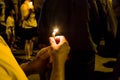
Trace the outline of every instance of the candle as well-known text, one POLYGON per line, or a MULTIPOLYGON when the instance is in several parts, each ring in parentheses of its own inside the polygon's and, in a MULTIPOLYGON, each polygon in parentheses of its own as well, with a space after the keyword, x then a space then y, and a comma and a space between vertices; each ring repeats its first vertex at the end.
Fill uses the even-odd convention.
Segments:
POLYGON ((58 28, 55 28, 53 31, 52 36, 55 37, 56 33, 59 31, 58 28))
POLYGON ((60 37, 59 36, 55 36, 56 34, 59 30, 58 28, 55 28, 53 31, 52 35, 54 38, 57 44, 60 42, 60 37))

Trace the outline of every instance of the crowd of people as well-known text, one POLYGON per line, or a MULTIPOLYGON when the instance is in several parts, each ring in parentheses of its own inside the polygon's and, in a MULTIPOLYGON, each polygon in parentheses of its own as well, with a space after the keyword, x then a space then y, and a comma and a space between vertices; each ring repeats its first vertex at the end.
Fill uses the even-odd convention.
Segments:
POLYGON ((17 80, 27 80, 27 76, 31 74, 38 73, 40 74, 40 80, 94 80, 95 55, 96 53, 101 54, 117 54, 118 59, 117 60, 118 64, 114 67, 113 76, 110 78, 114 80, 119 80, 120 75, 119 66, 120 61, 119 58, 119 31, 120 26, 119 25, 119 14, 120 1, 116 0, 110 1, 112 0, 0 0, 0 36, 1 34, 0 41, 0 52, 2 53, 0 59, 0 74, 3 75, 0 79, 3 80, 10 80, 8 79, 17 80), (18 36, 24 40, 24 50, 26 55, 26 59, 28 62, 22 64, 18 64, 13 55, 11 51, 13 50, 16 44, 15 42, 18 36), (40 51, 36 54, 35 59, 31 60, 31 56, 33 52, 34 42, 36 35, 38 38, 38 44, 40 44, 40 51), (54 28, 59 28, 59 33, 53 36, 51 35, 54 28), (56 42, 57 38, 55 37, 59 37, 59 42, 56 42), (47 73, 47 77, 45 76, 47 73))
POLYGON ((31 58, 32 52, 33 54, 33 49, 35 40, 38 35, 37 34, 37 24, 38 20, 37 20, 39 16, 38 14, 40 13, 41 7, 42 4, 40 4, 44 1, 40 0, 36 1, 36 0, 33 1, 29 0, 1 0, 0 3, 1 12, 0 13, 1 13, 0 24, 2 26, 0 30, 1 30, 1 34, 6 41, 10 47, 12 51, 16 51, 14 50, 21 48, 21 46, 17 45, 17 41, 20 40, 21 40, 21 43, 18 44, 21 44, 26 54, 26 60, 30 60, 31 58), (34 7, 34 3, 36 3, 39 5, 35 5, 34 7))

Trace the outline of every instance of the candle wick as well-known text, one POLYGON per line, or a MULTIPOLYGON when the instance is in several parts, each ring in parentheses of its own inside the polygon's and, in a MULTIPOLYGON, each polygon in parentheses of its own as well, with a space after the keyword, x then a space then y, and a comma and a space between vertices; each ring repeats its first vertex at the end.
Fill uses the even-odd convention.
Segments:
POLYGON ((57 33, 53 32, 52 35, 52 37, 55 37, 55 34, 57 33))

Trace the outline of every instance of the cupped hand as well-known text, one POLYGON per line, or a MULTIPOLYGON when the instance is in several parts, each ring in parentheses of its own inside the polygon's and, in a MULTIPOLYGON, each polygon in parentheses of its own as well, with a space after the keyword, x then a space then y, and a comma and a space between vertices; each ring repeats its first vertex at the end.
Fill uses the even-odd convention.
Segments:
POLYGON ((51 53, 52 57, 51 57, 53 62, 60 61, 58 62, 64 63, 66 60, 68 56, 70 49, 69 43, 68 42, 64 36, 58 36, 54 37, 51 37, 49 38, 52 50, 52 55, 51 53), (59 43, 55 41, 57 40, 55 39, 58 39, 59 37, 59 43))

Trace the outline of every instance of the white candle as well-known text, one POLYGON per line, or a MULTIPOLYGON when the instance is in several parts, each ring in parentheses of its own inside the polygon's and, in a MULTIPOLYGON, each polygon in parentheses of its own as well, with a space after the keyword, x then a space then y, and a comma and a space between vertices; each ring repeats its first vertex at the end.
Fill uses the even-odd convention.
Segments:
POLYGON ((60 37, 59 36, 55 36, 56 34, 59 30, 60 29, 56 28, 53 30, 52 37, 54 37, 55 40, 57 44, 60 42, 60 37))
POLYGON ((60 30, 57 28, 56 27, 53 31, 52 36, 55 37, 56 33, 60 30))

